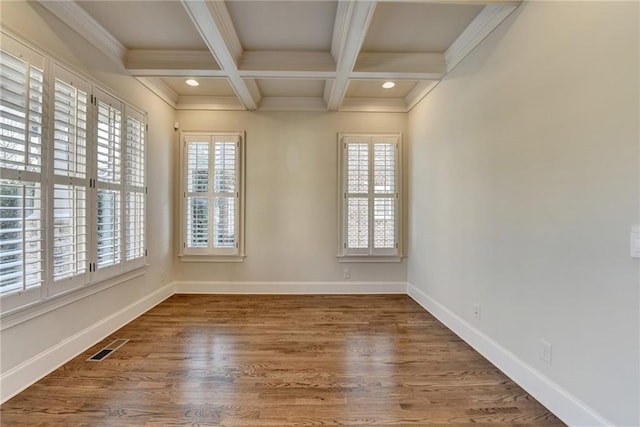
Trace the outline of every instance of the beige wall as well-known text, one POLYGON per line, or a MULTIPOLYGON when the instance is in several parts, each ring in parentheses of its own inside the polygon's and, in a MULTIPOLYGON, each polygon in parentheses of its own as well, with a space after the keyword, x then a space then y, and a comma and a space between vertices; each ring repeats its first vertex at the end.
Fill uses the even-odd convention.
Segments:
POLYGON ((629 257, 629 232, 632 225, 639 223, 639 143, 638 2, 527 2, 462 63, 409 115, 410 219, 409 282, 485 333, 519 358, 617 425, 639 425, 639 353, 638 260, 629 257), (540 338, 553 344, 552 365, 540 360, 540 338), (481 319, 476 321, 471 313, 475 302, 481 304, 481 319))
POLYGON ((173 214, 170 208, 173 200, 173 130, 174 110, 159 99, 121 69, 115 67, 92 46, 38 5, 25 2, 4 2, 0 5, 0 17, 3 27, 8 28, 37 47, 79 71, 89 75, 115 94, 147 112, 149 128, 148 138, 149 226, 148 231, 149 267, 145 276, 127 282, 71 304, 42 316, 2 331, 0 351, 1 369, 3 373, 34 356, 48 350, 93 324, 102 320, 162 287, 161 272, 165 272, 164 282, 168 283, 173 274, 173 237, 172 232, 173 214))
MULTIPOLYGON (((337 186, 337 132, 406 132, 406 114, 300 112, 294 113, 177 111, 177 120, 182 131, 208 131, 246 130, 246 259, 244 263, 183 263, 177 260, 175 267, 177 281, 205 281, 316 282, 343 281, 343 268, 351 269, 351 281, 380 281, 403 282, 407 279, 405 263, 371 264, 356 263, 342 264, 337 262, 338 241, 337 186)), ((175 207, 180 206, 178 194, 175 207)))

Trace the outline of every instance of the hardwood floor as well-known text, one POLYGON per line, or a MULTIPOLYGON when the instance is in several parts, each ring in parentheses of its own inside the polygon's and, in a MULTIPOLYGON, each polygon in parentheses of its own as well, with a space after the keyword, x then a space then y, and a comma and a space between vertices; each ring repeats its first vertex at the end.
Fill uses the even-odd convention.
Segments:
POLYGON ((175 295, 1 406, 0 421, 3 426, 41 425, 88 426, 162 426, 185 425, 220 426, 411 425, 449 424, 460 425, 563 425, 560 421, 518 386, 405 295, 344 296, 271 296, 175 295), (86 359, 118 337, 131 340, 101 362, 88 362, 86 359))

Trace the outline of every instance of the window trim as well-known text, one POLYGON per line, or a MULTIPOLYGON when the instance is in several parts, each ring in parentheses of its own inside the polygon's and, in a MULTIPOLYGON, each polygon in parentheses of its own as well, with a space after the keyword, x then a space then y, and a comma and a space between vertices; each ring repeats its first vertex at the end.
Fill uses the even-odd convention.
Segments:
POLYGON ((180 224, 180 229, 177 252, 180 261, 190 263, 194 262, 219 263, 243 263, 246 257, 245 246, 245 183, 246 131, 190 131, 186 130, 179 133, 180 155, 179 162, 180 196, 180 212, 179 216, 180 224), (213 142, 215 138, 221 136, 233 136, 238 138, 238 148, 236 162, 237 171, 236 176, 237 182, 236 187, 238 194, 238 207, 236 215, 237 227, 237 250, 230 251, 222 248, 216 250, 211 247, 186 251, 186 210, 187 196, 186 163, 187 159, 186 152, 187 139, 193 137, 208 137, 213 142))
MULTIPOLYGON (((378 133, 366 133, 340 132, 337 139, 338 175, 337 183, 338 189, 338 245, 337 260, 341 263, 400 263, 405 256, 403 252, 403 205, 404 201, 403 186, 403 163, 402 132, 378 133), (373 152, 373 145, 376 138, 395 138, 397 146, 397 156, 395 160, 395 191, 396 195, 395 212, 395 234, 397 247, 393 250, 385 249, 376 251, 371 244, 366 250, 356 250, 350 251, 346 250, 347 228, 346 217, 347 213, 346 204, 347 199, 346 180, 346 144, 345 139, 350 137, 363 138, 369 138, 369 152, 373 152)), ((370 215, 372 216, 374 192, 373 188, 370 184, 368 196, 370 215)), ((368 239, 373 240, 373 224, 370 220, 368 239)), ((370 160, 369 171, 369 182, 372 183, 372 165, 370 160)))

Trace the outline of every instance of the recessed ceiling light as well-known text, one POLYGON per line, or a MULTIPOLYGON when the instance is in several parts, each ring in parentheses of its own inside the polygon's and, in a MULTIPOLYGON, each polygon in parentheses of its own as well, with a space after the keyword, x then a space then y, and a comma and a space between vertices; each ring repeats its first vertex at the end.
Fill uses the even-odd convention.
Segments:
POLYGON ((197 80, 193 79, 188 79, 184 82, 188 85, 194 87, 199 86, 199 82, 197 80))
POLYGON ((395 83, 391 81, 386 81, 388 82, 383 83, 382 87, 386 89, 390 89, 394 87, 395 87, 396 84, 395 83))

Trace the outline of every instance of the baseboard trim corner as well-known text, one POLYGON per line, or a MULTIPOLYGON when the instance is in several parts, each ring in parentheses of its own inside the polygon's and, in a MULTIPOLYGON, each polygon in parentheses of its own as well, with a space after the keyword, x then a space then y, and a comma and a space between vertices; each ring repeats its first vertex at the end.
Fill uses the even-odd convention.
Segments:
POLYGON ((83 352, 120 328, 146 312, 169 297, 174 294, 174 284, 170 283, 103 319, 93 324, 45 351, 34 356, 0 375, 0 405, 83 352))
POLYGON ((195 293, 208 294, 406 294, 406 282, 354 282, 348 281, 334 282, 255 282, 209 281, 188 282, 175 282, 175 293, 182 294, 191 294, 195 293))
POLYGON ((498 368, 564 422, 574 426, 609 426, 614 425, 584 403, 538 371, 518 358, 512 353, 414 285, 407 283, 407 294, 421 306, 498 368))

